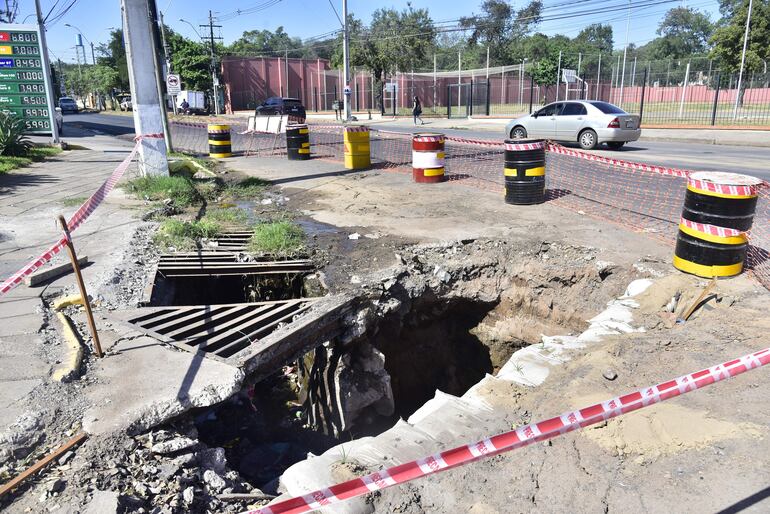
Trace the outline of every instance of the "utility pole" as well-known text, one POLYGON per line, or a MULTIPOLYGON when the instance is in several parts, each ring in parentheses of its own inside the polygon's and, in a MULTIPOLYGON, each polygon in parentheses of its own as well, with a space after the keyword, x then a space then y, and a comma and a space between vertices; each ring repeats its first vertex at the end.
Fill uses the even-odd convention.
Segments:
POLYGON ((92 57, 92 62, 95 66, 96 62, 95 59, 94 46, 93 42, 89 42, 90 44, 91 51, 92 57))
POLYGON ((173 151, 167 111, 165 79, 159 57, 161 46, 157 13, 157 8, 155 0, 148 0, 148 4, 151 27, 151 32, 153 47, 153 60, 156 78, 156 85, 160 106, 164 137, 167 152, 173 151))
MULTIPOLYGON (((163 132, 162 114, 159 102, 155 64, 157 57, 153 58, 154 49, 149 14, 148 0, 121 0, 127 63, 132 96, 133 114, 137 135, 157 134, 163 132)), ((147 138, 142 140, 139 148, 140 156, 139 163, 141 175, 168 175, 168 165, 165 142, 158 138, 147 138)))
POLYGON ((742 54, 741 63, 739 74, 735 104, 734 105, 733 120, 737 119, 737 112, 741 97, 742 76, 744 71, 745 60, 751 17, 753 5, 753 1, 749 0, 747 19, 745 30, 742 54))
POLYGON ((624 97, 623 93, 627 52, 628 46, 629 33, 631 13, 631 0, 629 0, 628 13, 627 17, 626 38, 625 47, 624 45, 623 62, 621 75, 620 88, 620 97, 618 105, 622 108, 624 97))
POLYGON ((557 101, 558 103, 559 97, 560 79, 561 71, 562 51, 559 52, 559 53, 557 69, 556 84, 556 97, 555 101, 557 101))
POLYGON ((348 19, 347 8, 347 0, 342 0, 343 24, 343 43, 344 81, 343 88, 344 94, 344 119, 347 123, 351 121, 350 91, 349 84, 350 80, 349 45, 348 19))
POLYGON ((159 15, 162 45, 163 49, 164 58, 166 66, 166 72, 167 74, 172 72, 172 69, 170 57, 170 49, 166 42, 165 31, 165 26, 162 12, 160 12, 159 15))
POLYGON ((215 44, 215 39, 222 39, 219 37, 214 38, 213 28, 221 28, 221 25, 213 25, 213 15, 211 9, 209 12, 209 25, 200 25, 200 27, 208 27, 210 35, 211 65, 212 78, 214 95, 215 114, 219 114, 220 112, 218 90, 219 82, 216 67, 215 44))
MULTIPOLYGON (((40 4, 40 0, 35 0, 35 4, 41 49, 41 56, 43 71, 44 83, 52 105, 49 105, 49 120, 51 127, 51 132, 53 143, 59 144, 59 137, 58 128, 55 121, 53 105, 54 99, 53 85, 50 75, 50 67, 46 39, 45 28, 40 4)), ((61 70, 61 61, 58 62, 61 70)))

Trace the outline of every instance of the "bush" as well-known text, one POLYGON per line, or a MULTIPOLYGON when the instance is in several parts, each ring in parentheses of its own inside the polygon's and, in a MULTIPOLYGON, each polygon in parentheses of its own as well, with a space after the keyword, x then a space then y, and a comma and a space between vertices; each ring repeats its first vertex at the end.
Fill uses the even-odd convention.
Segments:
POLYGON ((130 192, 144 199, 154 201, 160 201, 170 198, 178 205, 184 207, 199 203, 202 199, 200 194, 190 179, 182 176, 148 176, 130 180, 124 187, 130 192))
POLYGON ((255 199, 261 196, 265 189, 269 184, 269 182, 255 177, 251 177, 241 181, 236 184, 232 184, 227 186, 223 196, 235 199, 255 199))
POLYGON ((155 243, 165 249, 172 247, 178 250, 192 249, 196 247, 196 241, 202 238, 211 238, 221 234, 221 226, 215 222, 204 218, 199 221, 195 221, 189 222, 172 219, 165 220, 160 226, 153 239, 155 243))
POLYGON ((17 156, 19 157, 26 156, 34 146, 31 140, 24 134, 26 127, 24 120, 11 113, 0 112, 0 154, 8 156, 17 156))
POLYGON ((293 223, 286 221, 279 221, 270 223, 263 223, 256 226, 248 247, 252 252, 269 254, 284 257, 295 255, 302 251, 305 235, 302 228, 293 223))

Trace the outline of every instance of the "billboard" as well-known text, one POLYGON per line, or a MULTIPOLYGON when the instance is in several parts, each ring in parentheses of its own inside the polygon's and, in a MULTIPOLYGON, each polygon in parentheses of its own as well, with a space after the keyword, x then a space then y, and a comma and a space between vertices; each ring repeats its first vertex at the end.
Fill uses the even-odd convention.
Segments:
POLYGON ((0 110, 13 113, 24 119, 28 133, 52 133, 51 123, 52 119, 53 100, 48 93, 49 70, 45 68, 38 26, 32 25, 0 25, 0 110))

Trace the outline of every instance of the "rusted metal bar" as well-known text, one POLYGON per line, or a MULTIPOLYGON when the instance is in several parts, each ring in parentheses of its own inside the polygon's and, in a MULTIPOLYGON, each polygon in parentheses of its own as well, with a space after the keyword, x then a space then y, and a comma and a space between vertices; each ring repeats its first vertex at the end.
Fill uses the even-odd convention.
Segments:
POLYGON ((86 432, 80 432, 69 440, 42 459, 38 461, 15 478, 0 487, 0 498, 22 484, 25 480, 45 467, 54 460, 62 455, 71 448, 79 444, 87 438, 86 432))
POLYGON ((95 353, 99 358, 103 357, 103 353, 101 347, 90 303, 85 285, 80 268, 76 253, 66 221, 63 215, 59 215, 58 220, 67 238, 67 247, 72 263, 72 265, 80 291, 86 313, 88 323, 93 341, 95 353))

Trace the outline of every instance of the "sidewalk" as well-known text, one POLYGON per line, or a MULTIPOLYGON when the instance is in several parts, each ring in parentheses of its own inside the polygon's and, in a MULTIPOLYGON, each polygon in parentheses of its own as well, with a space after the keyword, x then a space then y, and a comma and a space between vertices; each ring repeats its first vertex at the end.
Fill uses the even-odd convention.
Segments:
MULTIPOLYGON (((61 233, 54 221, 59 214, 68 216, 79 207, 68 203, 79 203, 95 191, 132 147, 112 138, 73 141, 102 150, 76 150, 66 151, 51 159, 0 176, 0 281, 5 279, 50 246, 61 233)), ((41 287, 31 288, 22 284, 0 298, 0 427, 6 426, 26 409, 27 397, 33 390, 47 381, 51 370, 61 359, 61 347, 46 335, 46 321, 43 309, 43 296, 66 290, 75 292, 74 276, 70 273, 41 287)), ((105 280, 110 275, 119 256, 115 250, 128 241, 138 220, 131 213, 121 209, 118 203, 108 199, 79 230, 72 235, 79 256, 87 256, 93 264, 84 268, 84 278, 90 291, 95 290, 96 281, 105 280)), ((65 251, 52 261, 58 265, 69 261, 65 251)))

